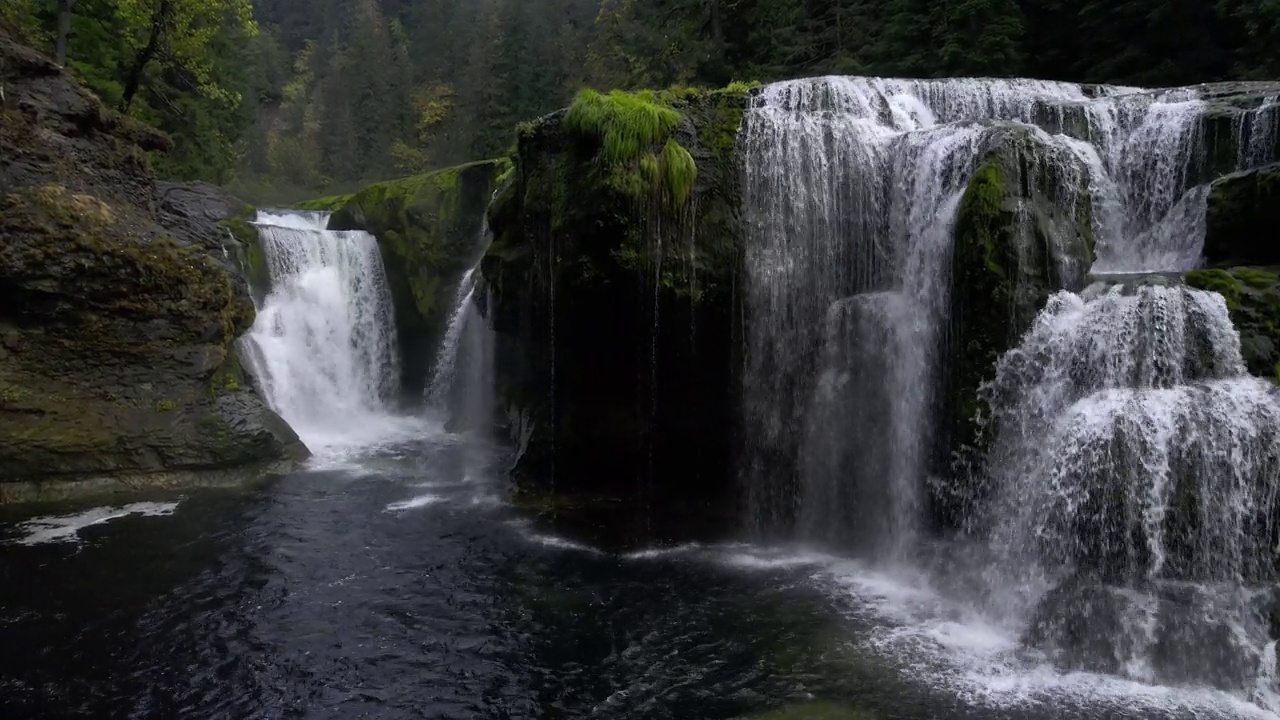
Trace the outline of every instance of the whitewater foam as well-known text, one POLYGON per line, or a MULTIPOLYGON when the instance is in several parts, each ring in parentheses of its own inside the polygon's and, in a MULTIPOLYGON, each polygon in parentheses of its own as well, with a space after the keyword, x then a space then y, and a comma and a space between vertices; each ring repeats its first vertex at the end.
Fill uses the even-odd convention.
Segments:
POLYGON ((93 508, 79 513, 60 516, 49 516, 30 519, 15 525, 16 529, 25 535, 8 541, 16 544, 27 545, 34 545, 65 542, 76 543, 80 542, 79 533, 86 528, 107 523, 119 519, 135 515, 146 517, 158 517, 172 515, 180 503, 174 502, 139 502, 122 506, 93 508))

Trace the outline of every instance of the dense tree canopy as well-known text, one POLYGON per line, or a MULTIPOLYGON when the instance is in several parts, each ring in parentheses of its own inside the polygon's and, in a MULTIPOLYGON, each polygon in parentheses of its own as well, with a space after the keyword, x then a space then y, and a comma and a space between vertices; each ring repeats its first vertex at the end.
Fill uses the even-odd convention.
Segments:
POLYGON ((510 145, 517 122, 562 107, 579 87, 624 88, 771 79, 825 73, 928 76, 966 75, 1023 76, 1143 85, 1280 77, 1280 0, 4 0, 0 20, 56 55, 64 48, 67 66, 110 103, 174 135, 177 152, 158 161, 164 174, 235 182, 253 198, 299 196, 500 153, 510 145))

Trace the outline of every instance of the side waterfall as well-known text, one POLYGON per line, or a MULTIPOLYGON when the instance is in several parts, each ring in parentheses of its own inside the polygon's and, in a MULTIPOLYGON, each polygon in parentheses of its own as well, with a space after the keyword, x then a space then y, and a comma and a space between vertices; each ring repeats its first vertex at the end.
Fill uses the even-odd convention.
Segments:
MULTIPOLYGON (((750 521, 760 534, 789 533, 799 539, 837 545, 900 564, 917 553, 923 487, 947 470, 937 455, 945 377, 940 361, 951 349, 952 228, 959 198, 979 162, 1011 132, 1031 133, 1039 147, 1035 161, 1065 207, 1079 201, 1070 188, 1081 187, 1091 210, 1095 276, 1185 272, 1201 264, 1208 183, 1219 173, 1274 161, 1280 107, 1273 96, 1234 116, 1235 155, 1223 158, 1208 136, 1213 104, 1195 90, 1161 91, 1023 80, 906 80, 830 77, 769 84, 753 94, 741 128, 747 248, 744 484, 750 521)), ((981 392, 986 405, 985 497, 968 521, 984 545, 984 589, 966 591, 974 611, 1063 669, 1103 673, 1145 683, 1214 686, 1272 711, 1280 710, 1275 676, 1280 590, 1275 550, 1280 541, 1280 402, 1271 384, 1247 376, 1223 298, 1151 278, 1124 286, 1100 282, 1085 289, 1085 268, 1062 267, 1058 281, 1082 293, 1057 293, 981 392)), ((1041 242, 1029 226, 1018 230, 1019 242, 1041 242)))
POLYGON ((391 298, 375 237, 362 231, 327 231, 328 213, 260 212, 256 220, 267 261, 271 284, 244 345, 246 360, 270 405, 296 430, 304 442, 313 447, 358 442, 360 438, 373 439, 386 430, 390 402, 397 388, 398 358, 391 298))

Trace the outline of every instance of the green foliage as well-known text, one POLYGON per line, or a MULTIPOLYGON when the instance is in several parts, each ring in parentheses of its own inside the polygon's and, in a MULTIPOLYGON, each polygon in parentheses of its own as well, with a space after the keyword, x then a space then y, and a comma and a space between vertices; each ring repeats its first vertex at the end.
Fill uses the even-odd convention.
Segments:
POLYGON ((162 399, 156 403, 156 409, 161 412, 171 412, 177 409, 177 404, 174 400, 168 399, 162 399))
POLYGON ((1184 277, 1184 282, 1189 286, 1200 289, 1215 292, 1223 296, 1229 311, 1234 311, 1240 307, 1241 293, 1238 283, 1226 270, 1216 269, 1201 269, 1189 272, 1184 277))
POLYGON ((659 95, 651 91, 628 93, 617 90, 604 94, 587 89, 581 91, 562 119, 563 126, 571 133, 597 143, 596 160, 609 183, 617 190, 638 197, 656 191, 667 201, 679 205, 687 200, 697 176, 696 164, 689 152, 670 136, 682 120, 680 113, 665 103, 673 99, 685 99, 695 90, 671 89, 659 95), (654 152, 661 143, 662 150, 654 152))
POLYGON ((662 185, 676 203, 683 203, 689 196, 697 176, 697 166, 689 152, 682 146, 673 140, 668 140, 663 149, 660 162, 662 173, 662 185))
POLYGON ((641 91, 633 94, 615 90, 606 95, 588 89, 581 91, 564 117, 563 124, 570 132, 599 139, 601 143, 600 156, 605 163, 613 165, 631 162, 643 151, 663 141, 680 122, 680 113, 658 103, 652 91, 641 91))

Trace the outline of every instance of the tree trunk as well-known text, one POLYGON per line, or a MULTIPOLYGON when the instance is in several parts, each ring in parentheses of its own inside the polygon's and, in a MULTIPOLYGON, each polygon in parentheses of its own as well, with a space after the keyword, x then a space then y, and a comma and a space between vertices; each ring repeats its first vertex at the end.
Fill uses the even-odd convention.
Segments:
POLYGON ((67 59, 67 46, 71 25, 74 0, 58 0, 58 9, 57 32, 55 51, 55 62, 60 66, 65 66, 67 59))
POLYGON ((122 112, 127 113, 139 88, 144 70, 157 53, 168 25, 172 9, 172 0, 163 0, 153 16, 147 44, 139 51, 127 73, 121 104, 122 112))

